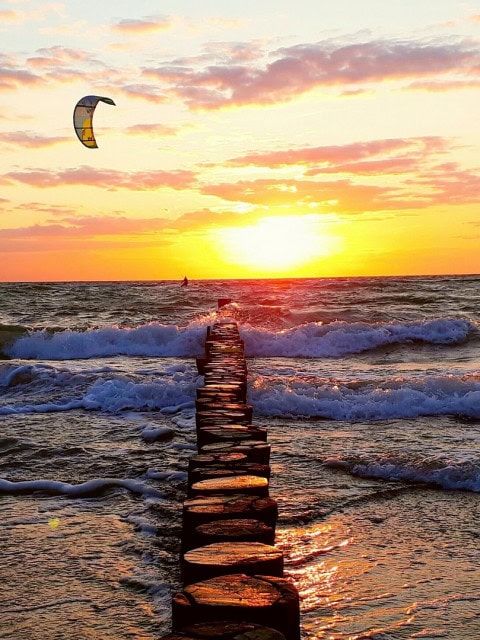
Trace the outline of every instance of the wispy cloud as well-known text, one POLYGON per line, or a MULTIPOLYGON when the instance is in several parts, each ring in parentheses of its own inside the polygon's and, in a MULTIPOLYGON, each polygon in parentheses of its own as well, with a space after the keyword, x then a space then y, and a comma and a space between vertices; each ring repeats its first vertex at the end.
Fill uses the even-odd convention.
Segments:
POLYGON ((97 248, 116 248, 158 246, 169 242, 169 234, 158 235, 168 226, 169 220, 162 218, 135 219, 115 215, 92 217, 67 217, 55 222, 49 222, 22 227, 0 229, 0 251, 5 252, 25 251, 34 252, 56 250, 60 245, 63 250, 70 248, 77 249, 84 247, 89 250, 97 248))
POLYGON ((98 187, 110 190, 127 189, 134 191, 155 190, 165 188, 180 189, 186 189, 194 184, 196 177, 194 172, 185 170, 169 171, 161 171, 125 172, 107 169, 99 169, 87 166, 57 171, 52 170, 36 169, 9 172, 0 177, 4 184, 17 182, 41 188, 54 187, 73 185, 98 187))
POLYGON ((272 62, 265 63, 265 54, 258 55, 247 63, 240 64, 231 58, 228 64, 223 56, 218 63, 218 50, 208 58, 194 64, 178 61, 144 69, 144 76, 168 85, 170 92, 186 102, 191 109, 217 109, 234 106, 272 104, 289 100, 317 88, 338 88, 345 89, 388 81, 410 81, 447 79, 455 75, 477 77, 480 63, 480 49, 475 42, 465 40, 450 42, 372 40, 374 41, 344 44, 331 41, 303 44, 277 50, 271 53, 272 62))
POLYGON ((8 132, 0 133, 0 142, 14 147, 31 148, 44 148, 53 146, 71 140, 71 137, 50 137, 42 136, 30 131, 14 131, 8 132))
POLYGON ((172 18, 165 16, 151 16, 140 19, 124 19, 111 26, 112 30, 126 34, 131 34, 136 35, 162 31, 171 28, 172 24, 172 18))
POLYGON ((388 198, 392 196, 395 190, 390 187, 354 184, 351 180, 339 180, 327 182, 321 182, 302 180, 291 180, 260 179, 233 183, 225 183, 209 185, 202 188, 202 192, 209 195, 213 195, 228 201, 248 203, 255 206, 271 208, 280 207, 296 207, 296 214, 303 208, 312 212, 312 207, 316 207, 320 212, 361 213, 366 211, 390 209, 395 206, 388 198))
POLYGON ((176 136, 181 128, 173 126, 161 124, 151 124, 139 124, 128 127, 125 130, 126 133, 134 136, 139 135, 139 136, 143 135, 168 136, 176 136))
MULTIPOLYGON (((207 44, 199 55, 165 61, 140 69, 129 64, 114 67, 95 53, 62 46, 43 47, 25 60, 0 58, 0 89, 15 89, 21 86, 48 82, 71 83, 88 77, 90 85, 97 86, 115 83, 117 92, 155 103, 181 99, 190 109, 216 110, 224 108, 283 103, 314 90, 333 91, 342 96, 352 96, 391 81, 404 90, 442 91, 479 86, 480 46, 473 40, 376 40, 356 42, 353 35, 350 41, 325 40, 317 43, 305 43, 269 51, 265 42, 218 42, 207 44)), ((139 20, 126 20, 118 23, 115 28, 127 34, 170 27, 171 18, 146 18, 139 20)))
POLYGON ((160 90, 157 86, 153 86, 147 83, 140 84, 136 83, 137 84, 126 84, 121 87, 121 91, 125 93, 129 97, 142 99, 148 102, 157 103, 167 102, 169 98, 167 93, 160 90))
POLYGON ((29 86, 37 84, 41 84, 42 80, 39 76, 23 69, 0 66, 0 91, 5 90, 11 91, 19 88, 22 86, 29 86))
POLYGON ((29 9, 28 5, 20 11, 7 9, 0 11, 0 20, 5 20, 11 22, 25 23, 26 22, 43 22, 51 14, 64 15, 64 10, 65 8, 63 3, 51 2, 39 3, 37 1, 34 9, 29 9))
MULTIPOLYGON (((321 213, 335 213, 354 214, 378 211, 408 211, 414 209, 423 209, 437 205, 480 204, 480 173, 473 171, 464 170, 454 162, 435 165, 417 172, 408 173, 402 176, 398 167, 394 167, 393 176, 397 171, 400 175, 396 180, 394 185, 384 182, 385 173, 367 172, 362 164, 354 167, 358 175, 374 175, 378 177, 377 184, 362 183, 353 176, 344 179, 315 181, 304 179, 261 179, 203 185, 201 191, 206 194, 216 196, 226 201, 247 203, 256 207, 287 209, 294 207, 297 213, 305 213, 314 210, 321 213)), ((389 168, 385 162, 375 167, 389 168)))
POLYGON ((1 10, 0 13, 0 21, 11 22, 19 22, 21 18, 20 19, 20 15, 16 12, 12 10, 1 10))
POLYGON ((253 165, 259 167, 275 168, 302 165, 310 167, 336 168, 347 163, 369 160, 379 156, 388 157, 406 154, 410 157, 424 156, 444 151, 449 143, 440 137, 431 136, 428 137, 383 139, 337 145, 297 148, 265 152, 255 152, 227 160, 225 164, 241 167, 253 165))
POLYGON ((52 216, 67 216, 76 214, 76 209, 67 206, 59 205, 53 205, 40 202, 26 202, 14 207, 14 212, 22 212, 46 214, 52 216))
POLYGON ((64 67, 73 64, 84 64, 93 60, 92 55, 87 51, 60 46, 51 46, 53 47, 39 49, 36 56, 29 57, 26 62, 30 66, 40 69, 49 69, 52 67, 64 67))

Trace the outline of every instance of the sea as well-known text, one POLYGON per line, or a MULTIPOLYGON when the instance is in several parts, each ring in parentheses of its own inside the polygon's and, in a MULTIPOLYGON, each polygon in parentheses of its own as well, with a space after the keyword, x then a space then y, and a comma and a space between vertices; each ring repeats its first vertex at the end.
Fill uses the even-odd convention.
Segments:
POLYGON ((270 494, 280 504, 276 543, 284 552, 286 573, 300 590, 302 638, 335 640, 480 639, 480 275, 463 276, 191 281, 187 288, 173 281, 124 282, 0 283, 0 638, 12 640, 157 640, 171 630, 171 595, 180 589, 179 543, 188 458, 195 453, 194 403, 196 387, 204 385, 194 359, 203 353, 207 327, 219 319, 234 318, 245 344, 254 425, 267 428, 272 449, 270 494), (218 311, 217 299, 232 300, 218 311))

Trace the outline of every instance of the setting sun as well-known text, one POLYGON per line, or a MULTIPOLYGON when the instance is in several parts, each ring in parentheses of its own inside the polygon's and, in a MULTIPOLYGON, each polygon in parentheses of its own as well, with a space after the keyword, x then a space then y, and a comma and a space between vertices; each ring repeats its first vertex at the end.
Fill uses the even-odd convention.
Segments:
POLYGON ((229 227, 216 232, 220 239, 224 251, 229 257, 231 261, 237 264, 260 269, 265 272, 275 272, 290 271, 311 261, 315 258, 327 255, 333 252, 334 239, 320 232, 317 216, 298 216, 292 215, 283 217, 264 217, 255 224, 242 227, 229 227))

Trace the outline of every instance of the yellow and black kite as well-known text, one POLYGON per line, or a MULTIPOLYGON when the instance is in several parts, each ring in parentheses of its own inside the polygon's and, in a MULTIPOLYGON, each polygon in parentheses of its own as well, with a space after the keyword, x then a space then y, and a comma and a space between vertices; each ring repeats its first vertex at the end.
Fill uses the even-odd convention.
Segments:
POLYGON ((80 141, 88 148, 98 148, 94 135, 92 122, 94 111, 99 101, 115 106, 114 101, 107 97, 90 95, 84 97, 78 101, 75 107, 73 115, 73 121, 76 134, 80 141))

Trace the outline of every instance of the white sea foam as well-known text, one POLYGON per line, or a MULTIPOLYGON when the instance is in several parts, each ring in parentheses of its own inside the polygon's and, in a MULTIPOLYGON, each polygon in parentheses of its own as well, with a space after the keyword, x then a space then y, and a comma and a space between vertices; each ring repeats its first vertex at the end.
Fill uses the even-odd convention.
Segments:
POLYGON ((168 381, 161 380, 149 383, 138 383, 122 380, 97 381, 82 399, 82 407, 86 409, 93 409, 112 412, 122 411, 128 409, 159 410, 169 414, 188 406, 194 406, 193 397, 195 383, 189 383, 183 385, 168 381))
POLYGON ((246 325, 240 326, 240 331, 248 357, 337 357, 366 351, 387 345, 407 343, 417 341, 434 344, 454 344, 464 341, 476 328, 473 323, 466 320, 446 318, 421 322, 370 323, 360 322, 349 323, 342 321, 325 324, 312 322, 286 330, 275 332, 246 325))
POLYGON ((206 333, 205 322, 196 321, 185 327, 155 323, 151 323, 132 329, 115 327, 80 331, 69 330, 53 333, 44 330, 31 332, 15 341, 6 351, 7 355, 17 358, 59 360, 113 356, 117 355, 171 357, 193 357, 203 353, 206 333))
MULTIPOLYGON (((251 375, 248 394, 256 415, 287 417, 320 417, 338 420, 376 420, 441 415, 463 415, 480 419, 480 375, 440 375, 388 378, 382 381, 366 380, 359 383, 308 376, 296 376, 289 370, 285 376, 251 375)), ((49 401, 12 401, 0 407, 0 415, 58 412, 79 409, 112 413, 131 411, 158 411, 171 417, 177 428, 190 430, 194 422, 194 407, 195 389, 203 380, 190 369, 184 373, 171 371, 170 376, 160 376, 144 381, 130 380, 125 376, 112 372, 98 376, 93 383, 76 385, 79 376, 63 371, 59 373, 64 387, 60 398, 49 401)), ((143 426, 142 436, 145 440, 152 441, 169 436, 168 432, 155 426, 143 426)), ((47 389, 54 388, 55 371, 49 368, 48 377, 50 384, 47 389)))
POLYGON ((148 442, 154 442, 158 440, 164 440, 169 438, 174 435, 174 431, 168 427, 157 427, 147 426, 142 429, 141 434, 142 439, 148 442))
MULTIPOLYGON (((171 414, 194 407, 195 388, 199 383, 200 378, 190 372, 184 375, 180 374, 169 377, 160 377, 148 382, 138 382, 127 379, 123 376, 114 376, 107 380, 102 376, 85 389, 84 383, 78 387, 75 384, 75 376, 64 374, 70 383, 65 390, 66 395, 54 401, 31 403, 19 402, 7 404, 0 406, 0 415, 59 412, 77 409, 96 410, 112 413, 129 410, 157 410, 167 414, 171 414)), ((47 391, 50 387, 43 386, 43 391, 47 391)), ((55 377, 51 370, 51 376, 55 377)))
MULTIPOLYGON (((248 324, 240 326, 240 333, 245 342, 247 357, 277 356, 290 357, 338 357, 370 350, 386 345, 407 343, 417 341, 434 344, 454 344, 464 341, 477 327, 468 320, 446 318, 421 322, 374 323, 337 321, 327 324, 311 322, 286 330, 278 331, 256 328, 248 324)), ((64 360, 122 355, 164 357, 194 357, 203 354, 206 329, 205 321, 194 321, 186 327, 153 323, 130 329, 113 327, 83 331, 68 330, 60 332, 35 331, 16 340, 6 351, 7 355, 16 358, 47 360, 64 360)))
POLYGON ((473 418, 480 418, 480 379, 479 375, 469 376, 434 376, 411 380, 399 378, 383 382, 378 386, 366 384, 357 388, 344 384, 326 381, 315 384, 310 380, 258 377, 254 380, 249 392, 249 400, 253 405, 256 414, 267 416, 320 417, 338 420, 374 420, 441 415, 464 415, 473 418))
POLYGON ((64 482, 48 480, 39 480, 12 482, 4 479, 0 479, 0 493, 11 493, 9 494, 42 492, 55 495, 65 495, 74 498, 80 498, 97 495, 111 488, 123 488, 135 494, 139 494, 145 497, 157 499, 161 500, 165 498, 165 494, 137 480, 116 478, 100 478, 90 480, 80 484, 75 485, 64 482))
POLYGON ((325 461, 326 466, 343 469, 353 475, 368 478, 377 478, 392 481, 402 481, 433 484, 448 490, 465 490, 480 492, 480 465, 472 463, 454 463, 450 461, 433 460, 426 458, 410 461, 399 459, 359 460, 332 458, 325 461))

